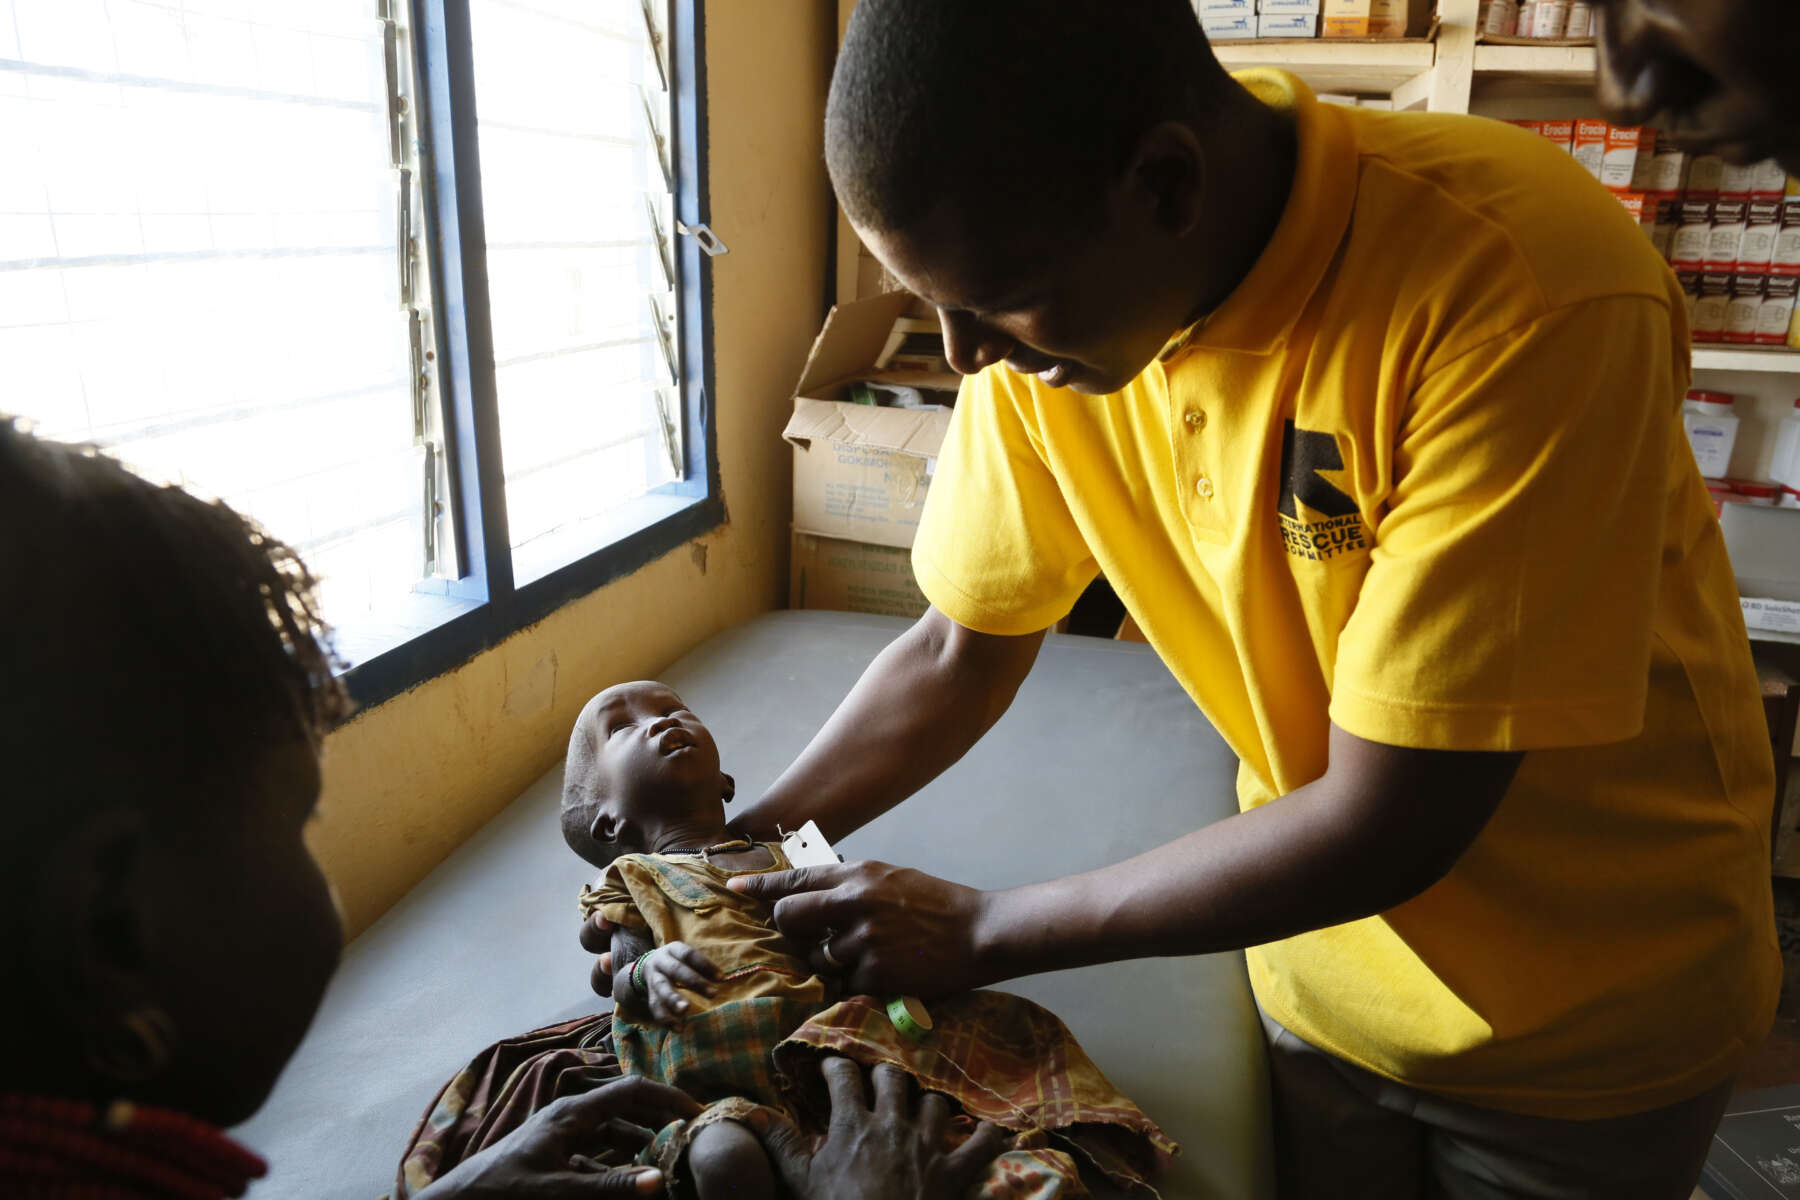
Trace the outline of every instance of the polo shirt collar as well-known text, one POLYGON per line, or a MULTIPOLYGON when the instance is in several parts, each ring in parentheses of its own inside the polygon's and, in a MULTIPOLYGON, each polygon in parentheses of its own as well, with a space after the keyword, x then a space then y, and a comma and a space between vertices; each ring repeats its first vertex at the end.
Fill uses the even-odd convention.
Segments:
POLYGON ((1279 349, 1334 257, 1347 228, 1356 193, 1357 150, 1353 134, 1340 111, 1317 101, 1303 80, 1281 70, 1252 70, 1234 74, 1234 78, 1267 106, 1292 111, 1296 121, 1297 157, 1294 184, 1275 233, 1247 276, 1216 310, 1171 338, 1160 356, 1165 361, 1188 347, 1267 353, 1279 349))

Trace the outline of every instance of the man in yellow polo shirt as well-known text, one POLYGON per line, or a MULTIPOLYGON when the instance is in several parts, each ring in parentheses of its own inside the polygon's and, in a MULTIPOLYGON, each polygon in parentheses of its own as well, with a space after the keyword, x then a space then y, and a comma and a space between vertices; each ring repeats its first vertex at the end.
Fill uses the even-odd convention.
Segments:
POLYGON ((1726 550, 1676 417, 1689 372, 1682 299, 1668 271, 1618 204, 1556 147, 1494 121, 1325 107, 1286 74, 1222 72, 1182 0, 862 0, 847 32, 827 114, 828 163, 851 220, 895 275, 940 309, 951 363, 968 374, 913 556, 933 611, 879 657, 814 742, 741 822, 754 829, 815 819, 835 837, 885 811, 959 757, 1004 711, 1048 628, 1102 570, 1178 679, 1240 757, 1240 815, 1110 869, 992 894, 869 863, 754 881, 788 932, 824 942, 856 991, 929 993, 1125 957, 1244 948, 1270 1035, 1283 1192, 1295 1196, 1688 1196, 1736 1070, 1770 1026, 1779 978, 1766 860, 1773 775, 1726 550))

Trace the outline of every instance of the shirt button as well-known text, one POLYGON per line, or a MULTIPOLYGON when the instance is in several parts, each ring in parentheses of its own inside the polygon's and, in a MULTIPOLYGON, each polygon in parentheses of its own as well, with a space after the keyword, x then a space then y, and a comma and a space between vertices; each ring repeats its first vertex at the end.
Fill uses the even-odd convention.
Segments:
POLYGON ((1203 410, 1194 409, 1187 412, 1184 419, 1190 429, 1197 432, 1204 428, 1206 421, 1206 415, 1203 410))
POLYGON ((1208 477, 1202 476, 1196 481, 1195 489, 1200 498, 1204 500, 1210 500, 1214 495, 1214 484, 1208 477))

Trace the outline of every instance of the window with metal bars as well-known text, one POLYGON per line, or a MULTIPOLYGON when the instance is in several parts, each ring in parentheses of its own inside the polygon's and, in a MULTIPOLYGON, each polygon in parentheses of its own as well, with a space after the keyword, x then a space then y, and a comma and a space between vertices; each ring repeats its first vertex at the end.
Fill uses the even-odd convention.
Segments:
POLYGON ((51 438, 93 443, 147 475, 223 498, 296 547, 324 579, 323 598, 360 699, 376 701, 447 667, 720 520, 707 394, 708 256, 724 250, 704 224, 700 0, 0 0, 0 394, 0 407, 51 438))

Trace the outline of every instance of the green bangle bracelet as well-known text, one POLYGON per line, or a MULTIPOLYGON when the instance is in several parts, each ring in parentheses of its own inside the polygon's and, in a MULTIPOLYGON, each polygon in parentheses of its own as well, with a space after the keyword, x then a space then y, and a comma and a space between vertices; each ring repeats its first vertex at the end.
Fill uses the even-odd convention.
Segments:
POLYGON ((658 947, 651 950, 634 961, 630 970, 629 975, 632 983, 641 998, 647 999, 647 994, 643 985, 641 969, 645 961, 660 948, 658 947))

